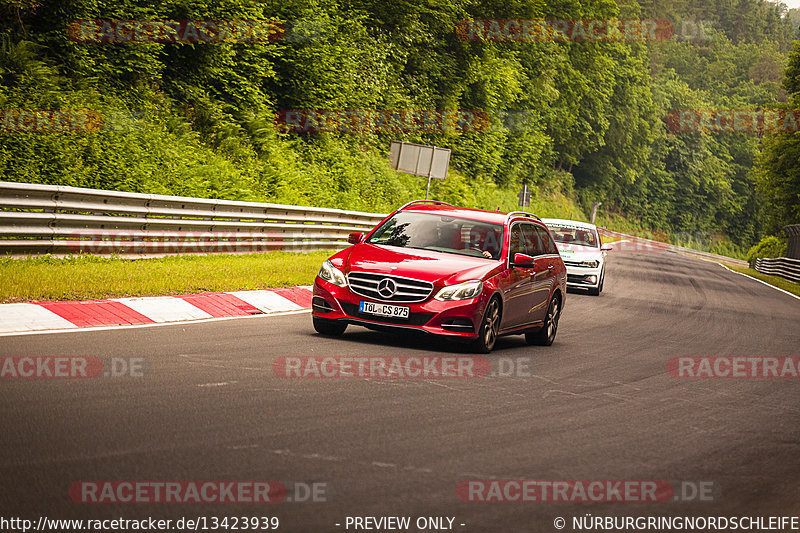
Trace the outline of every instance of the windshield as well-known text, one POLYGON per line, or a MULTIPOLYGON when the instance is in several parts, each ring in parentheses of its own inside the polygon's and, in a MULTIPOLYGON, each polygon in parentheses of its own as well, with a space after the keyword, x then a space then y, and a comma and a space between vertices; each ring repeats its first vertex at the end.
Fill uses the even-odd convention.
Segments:
POLYGON ((375 244, 413 248, 478 257, 496 260, 500 258, 503 239, 503 225, 433 214, 408 212, 399 212, 379 227, 367 242, 375 244))
POLYGON ((550 230, 556 243, 561 243, 596 248, 599 246, 599 240, 595 230, 583 228, 573 227, 563 225, 547 224, 550 230))

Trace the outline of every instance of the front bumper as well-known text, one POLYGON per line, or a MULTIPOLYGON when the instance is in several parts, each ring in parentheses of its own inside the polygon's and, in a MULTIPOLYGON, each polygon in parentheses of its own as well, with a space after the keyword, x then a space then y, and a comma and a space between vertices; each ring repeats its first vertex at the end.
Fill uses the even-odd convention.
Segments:
POLYGON ((432 298, 420 303, 404 303, 382 302, 357 295, 351 292, 348 287, 339 287, 317 277, 313 287, 312 314, 316 317, 359 325, 374 329, 414 330, 431 334, 466 340, 477 339, 480 323, 486 303, 482 295, 472 299, 453 301, 439 301, 432 298), (409 319, 378 316, 359 312, 359 305, 361 300, 382 303, 390 303, 409 307, 409 319))
POLYGON ((567 266, 567 287, 599 288, 602 274, 602 264, 598 268, 588 268, 571 266, 567 266))

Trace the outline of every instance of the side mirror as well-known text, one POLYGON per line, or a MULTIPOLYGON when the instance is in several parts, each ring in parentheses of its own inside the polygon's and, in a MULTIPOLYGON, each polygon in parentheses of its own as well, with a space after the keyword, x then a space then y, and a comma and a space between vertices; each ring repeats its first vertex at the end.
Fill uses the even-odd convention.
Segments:
POLYGON ((351 244, 358 244, 363 239, 364 235, 362 232, 353 232, 355 233, 350 233, 348 237, 348 243, 351 244))
POLYGON ((512 266, 517 266, 522 267, 529 268, 534 266, 534 257, 526 254, 519 253, 515 253, 512 262, 512 266))
POLYGON ((609 251, 613 250, 613 247, 609 244, 605 244, 601 246, 601 251, 609 251))

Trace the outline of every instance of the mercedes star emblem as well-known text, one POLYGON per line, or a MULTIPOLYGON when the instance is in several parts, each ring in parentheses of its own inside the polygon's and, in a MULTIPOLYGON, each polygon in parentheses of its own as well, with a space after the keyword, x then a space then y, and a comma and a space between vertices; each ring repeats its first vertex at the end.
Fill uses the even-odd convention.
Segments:
POLYGON ((377 289, 380 296, 385 299, 391 298, 395 294, 396 290, 396 283, 392 279, 388 278, 383 278, 379 283, 377 289))

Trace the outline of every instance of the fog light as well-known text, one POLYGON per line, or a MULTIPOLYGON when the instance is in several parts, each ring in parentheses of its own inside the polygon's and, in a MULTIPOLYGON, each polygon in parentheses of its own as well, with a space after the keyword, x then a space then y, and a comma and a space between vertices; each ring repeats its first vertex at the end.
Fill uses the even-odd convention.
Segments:
POLYGON ((596 283, 597 279, 597 277, 593 275, 591 275, 586 277, 586 279, 589 284, 593 284, 596 283))

